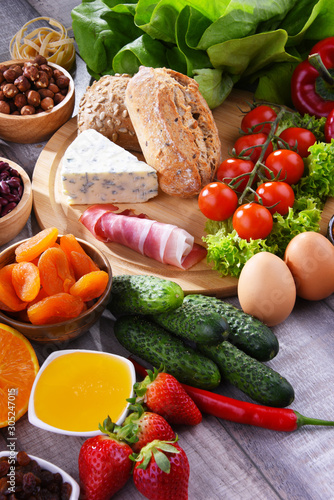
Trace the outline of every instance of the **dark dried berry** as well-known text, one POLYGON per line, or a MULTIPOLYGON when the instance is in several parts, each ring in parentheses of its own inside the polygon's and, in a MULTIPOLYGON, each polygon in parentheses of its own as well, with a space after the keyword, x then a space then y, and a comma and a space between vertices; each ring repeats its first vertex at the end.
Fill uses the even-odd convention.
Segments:
POLYGON ((9 470, 10 466, 8 461, 7 459, 0 462, 0 477, 5 477, 7 474, 9 470))
POLYGON ((16 459, 19 465, 25 466, 29 464, 31 460, 29 456, 26 452, 22 451, 19 451, 17 454, 16 459))
POLYGON ((22 485, 24 493, 32 494, 40 483, 40 479, 32 472, 27 472, 23 477, 23 481, 22 485))

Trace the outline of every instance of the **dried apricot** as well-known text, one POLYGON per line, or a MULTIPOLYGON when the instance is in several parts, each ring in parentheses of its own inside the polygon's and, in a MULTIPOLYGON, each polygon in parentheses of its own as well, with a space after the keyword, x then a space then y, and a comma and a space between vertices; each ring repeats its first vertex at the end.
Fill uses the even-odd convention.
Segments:
POLYGON ((73 250, 70 254, 70 260, 71 264, 76 280, 80 279, 84 275, 93 271, 98 271, 99 269, 93 262, 91 258, 87 255, 73 250))
POLYGON ((81 297, 76 297, 64 292, 49 296, 29 306, 27 310, 29 321, 34 325, 42 325, 58 323, 70 319, 77 317, 82 311, 84 307, 84 303, 81 297))
POLYGON ((16 260, 17 262, 28 261, 33 261, 37 257, 45 250, 51 246, 56 242, 58 235, 58 229, 54 227, 50 227, 41 231, 34 236, 25 241, 18 246, 15 250, 16 260))
POLYGON ((40 289, 40 277, 39 270, 37 266, 31 262, 19 262, 21 263, 14 264, 12 272, 12 280, 13 286, 17 295, 22 301, 29 302, 35 299, 40 289))
POLYGON ((91 258, 85 251, 77 240, 73 234, 67 234, 60 237, 60 245, 66 254, 69 261, 74 271, 75 276, 76 280, 77 280, 86 273, 99 270, 99 268, 91 258))
POLYGON ((21 300, 17 295, 14 287, 12 281, 12 274, 15 264, 9 264, 0 269, 0 293, 1 301, 9 310, 14 311, 19 311, 25 309, 27 306, 27 302, 21 300))
POLYGON ((42 286, 45 292, 49 295, 68 291, 75 281, 70 269, 68 261, 65 252, 59 247, 54 247, 54 246, 45 250, 41 255, 38 262, 38 267, 42 286))
POLYGON ((102 295, 108 283, 109 277, 108 273, 104 271, 100 270, 101 271, 93 271, 83 276, 70 288, 69 293, 72 295, 81 297, 85 302, 92 300, 102 295))

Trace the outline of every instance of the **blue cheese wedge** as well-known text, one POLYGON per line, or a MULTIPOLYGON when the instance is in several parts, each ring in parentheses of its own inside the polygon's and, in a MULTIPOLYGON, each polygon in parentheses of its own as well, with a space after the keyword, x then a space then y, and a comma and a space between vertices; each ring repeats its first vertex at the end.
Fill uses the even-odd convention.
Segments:
POLYGON ((124 203, 139 203, 147 201, 158 194, 158 183, 156 171, 151 167, 123 148, 117 145, 94 129, 88 129, 79 134, 66 150, 62 159, 61 170, 62 188, 69 204, 124 203))

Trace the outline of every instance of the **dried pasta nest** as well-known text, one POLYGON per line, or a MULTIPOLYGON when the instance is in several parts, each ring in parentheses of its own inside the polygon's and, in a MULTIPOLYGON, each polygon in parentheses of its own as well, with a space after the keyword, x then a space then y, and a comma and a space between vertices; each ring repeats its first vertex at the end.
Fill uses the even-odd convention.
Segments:
POLYGON ((59 22, 53 18, 45 17, 38 17, 24 24, 20 30, 15 35, 10 42, 9 48, 12 59, 32 59, 38 55, 44 56, 48 62, 54 63, 68 70, 71 69, 75 61, 75 52, 74 39, 68 36, 68 30, 59 22), (50 25, 45 27, 41 26, 34 29, 29 34, 27 31, 30 26, 35 23, 39 23, 44 20, 50 25))

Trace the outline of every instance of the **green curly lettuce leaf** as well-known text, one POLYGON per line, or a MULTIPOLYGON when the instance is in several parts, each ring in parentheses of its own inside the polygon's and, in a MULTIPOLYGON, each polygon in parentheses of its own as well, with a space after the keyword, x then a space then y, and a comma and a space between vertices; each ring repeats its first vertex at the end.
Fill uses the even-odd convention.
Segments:
POLYGON ((320 228, 319 224, 321 216, 321 211, 318 200, 312 199, 302 198, 297 200, 293 208, 289 208, 289 211, 287 215, 283 216, 277 213, 273 215, 274 224, 271 232, 266 241, 269 246, 276 248, 275 254, 282 258, 288 244, 293 237, 302 232, 309 231, 319 232, 320 228))
POLYGON ((295 194, 296 198, 305 197, 307 198, 318 197, 323 207, 327 197, 334 197, 334 140, 332 139, 331 143, 323 143, 325 142, 316 143, 309 148, 310 154, 305 160, 307 175, 303 177, 295 187, 295 194))
POLYGON ((318 200, 302 198, 297 200, 293 208, 289 208, 289 212, 285 217, 278 214, 273 215, 274 222, 273 228, 267 239, 259 239, 247 241, 239 237, 236 232, 232 227, 231 218, 223 222, 207 221, 205 229, 208 234, 202 239, 207 245, 207 261, 212 263, 213 269, 218 271, 223 276, 230 275, 238 278, 247 260, 258 252, 265 251, 275 254, 282 258, 284 255, 285 249, 292 237, 304 231, 313 231, 318 232, 320 228, 319 223, 321 215, 318 200))
POLYGON ((249 258, 253 255, 261 251, 266 251, 274 253, 275 248, 270 247, 266 244, 266 240, 259 239, 248 242, 238 236, 235 230, 227 234, 223 227, 214 234, 208 235, 202 239, 207 243, 207 261, 213 263, 213 269, 217 270, 222 276, 231 275, 229 276, 239 277, 241 270, 249 258))

